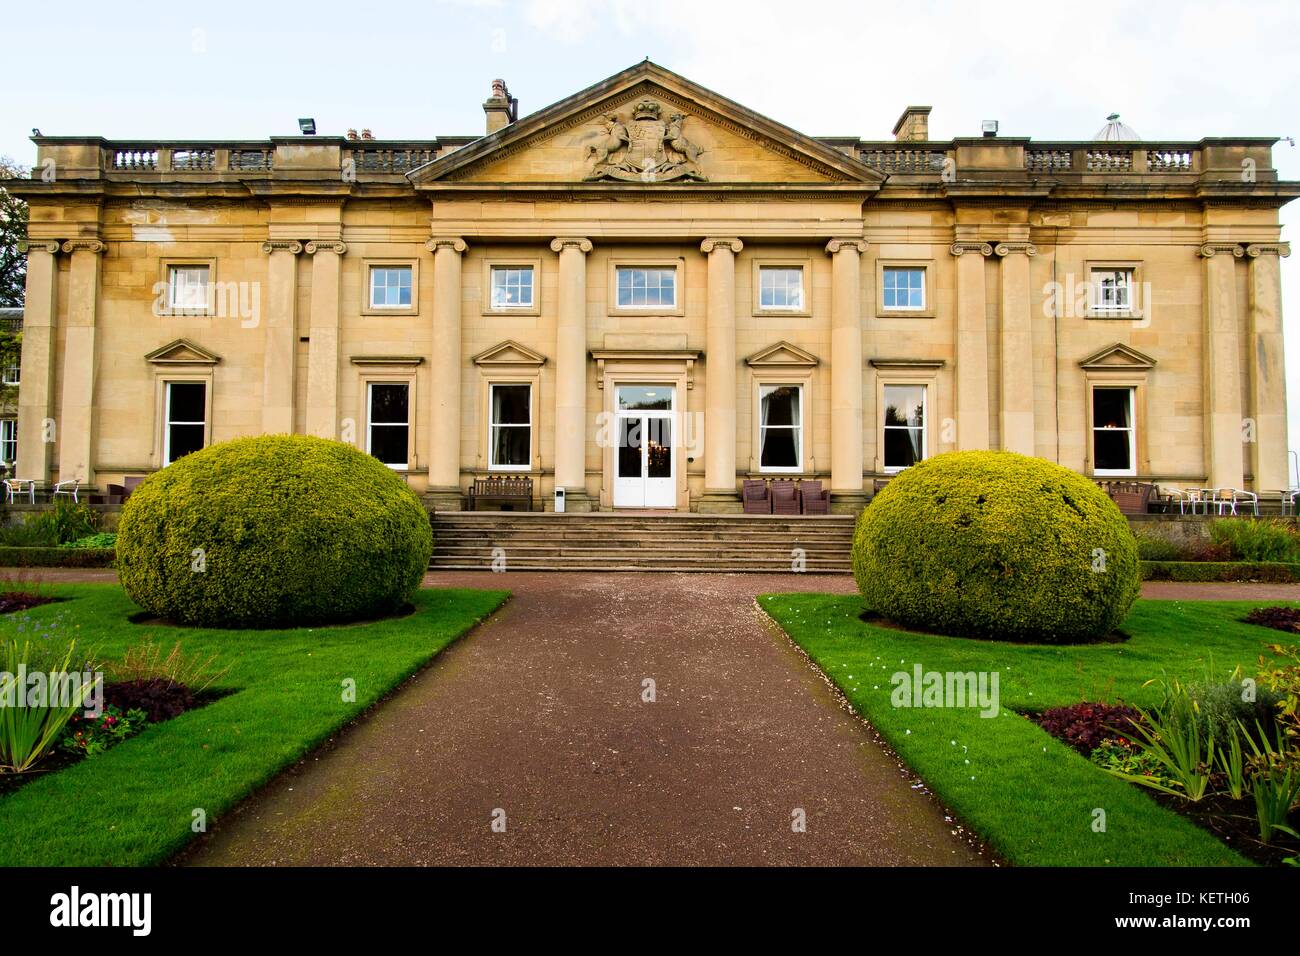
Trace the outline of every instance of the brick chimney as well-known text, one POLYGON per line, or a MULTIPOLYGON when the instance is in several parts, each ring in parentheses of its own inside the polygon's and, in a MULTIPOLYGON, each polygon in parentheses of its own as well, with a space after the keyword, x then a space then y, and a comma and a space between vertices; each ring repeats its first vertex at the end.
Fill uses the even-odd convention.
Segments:
POLYGON ((483 103, 483 108, 486 115, 486 134, 491 134, 511 123, 517 119, 517 113, 518 101, 510 95, 504 79, 495 79, 492 83, 492 95, 483 103))
POLYGON ((928 116, 931 111, 932 106, 907 106, 894 126, 893 133, 897 141, 928 141, 928 116))

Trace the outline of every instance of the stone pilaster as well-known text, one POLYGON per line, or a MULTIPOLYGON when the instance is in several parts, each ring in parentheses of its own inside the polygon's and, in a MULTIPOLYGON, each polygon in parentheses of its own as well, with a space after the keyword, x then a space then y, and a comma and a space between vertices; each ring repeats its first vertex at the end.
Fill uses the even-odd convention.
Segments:
POLYGON ((333 440, 338 438, 339 420, 338 393, 340 342, 340 295, 341 257, 346 251, 346 244, 337 240, 313 240, 305 244, 305 252, 313 257, 311 295, 309 315, 309 340, 305 427, 307 434, 333 440))
POLYGON ((1244 482, 1243 453, 1243 421, 1239 361, 1239 338, 1236 294, 1235 261, 1244 255, 1241 246, 1233 243, 1207 242, 1198 252, 1203 259, 1204 341, 1205 446, 1208 481, 1210 486, 1241 488, 1244 482))
POLYGON ((41 483, 49 481, 54 437, 53 421, 54 405, 54 346, 58 242, 54 240, 30 240, 25 243, 27 258, 25 304, 21 361, 21 386, 18 397, 18 443, 14 477, 33 479, 41 483))
POLYGON ((434 284, 430 419, 431 427, 429 492, 437 510, 459 510, 462 506, 460 479, 461 393, 462 258, 468 246, 460 237, 435 237, 426 242, 426 248, 434 254, 434 284))
POLYGON ((705 489, 698 510, 709 513, 734 513, 743 510, 736 488, 736 314, 735 259, 744 244, 737 238, 708 238, 701 245, 701 251, 708 256, 708 279, 706 325, 705 454, 705 489))
POLYGON ((1250 415, 1254 422, 1253 442, 1248 446, 1256 491, 1274 491, 1289 488, 1287 415, 1280 275, 1280 257, 1290 255, 1290 246, 1285 243, 1249 244, 1244 251, 1249 260, 1249 316, 1248 320, 1250 377, 1250 415))
POLYGON ((951 245, 950 253, 957 258, 956 332, 956 417, 958 450, 987 450, 990 445, 990 419, 988 374, 989 356, 986 305, 985 258, 993 253, 993 246, 984 242, 958 240, 951 245))
POLYGON ((566 492, 566 511, 591 511, 593 506, 586 489, 586 450, 587 418, 586 407, 587 369, 587 255, 594 248, 587 238, 561 237, 552 241, 551 249, 559 254, 558 302, 555 361, 556 383, 555 484, 566 492))
POLYGON ((59 435, 59 480, 78 478, 87 486, 95 483, 93 464, 95 413, 95 387, 97 375, 97 325, 101 270, 101 256, 107 246, 99 239, 75 239, 63 243, 62 251, 71 256, 68 285, 68 302, 65 336, 59 435))
POLYGON ((831 366, 831 508, 837 512, 854 512, 861 509, 867 499, 863 491, 864 435, 863 427, 864 381, 863 335, 861 309, 861 256, 867 244, 861 239, 832 239, 825 248, 832 255, 831 366))
POLYGON ((267 434, 291 434, 295 431, 296 359, 296 339, 297 256, 303 251, 302 243, 292 240, 274 240, 262 243, 262 249, 269 257, 263 314, 265 319, 262 431, 267 434))
POLYGON ((1035 454, 1035 439, 1030 278, 1029 260, 1038 250, 1029 242, 1006 242, 997 244, 994 251, 1001 258, 1000 405, 1001 445, 1004 450, 1031 456, 1035 454))

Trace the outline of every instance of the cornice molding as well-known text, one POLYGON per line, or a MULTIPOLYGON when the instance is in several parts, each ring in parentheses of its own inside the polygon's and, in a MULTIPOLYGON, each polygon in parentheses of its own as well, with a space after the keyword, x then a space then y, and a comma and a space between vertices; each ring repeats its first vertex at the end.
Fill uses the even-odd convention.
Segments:
POLYGON ((1012 254, 1023 254, 1029 257, 1035 256, 1038 250, 1036 246, 1029 242, 1000 242, 994 248, 995 254, 1001 257, 1005 257, 1012 254))
POLYGON ((314 255, 319 251, 324 251, 333 252, 341 256, 347 252, 347 245, 343 242, 339 240, 311 240, 306 243, 303 250, 309 255, 314 255))
POLYGON ((1220 241, 1202 243, 1198 251, 1198 255, 1204 258, 1211 258, 1220 253, 1226 253, 1238 258, 1243 257, 1244 251, 1241 245, 1236 243, 1220 241))
POLYGON ((426 241, 425 248, 430 252, 436 253, 439 249, 447 248, 459 254, 466 253, 468 246, 464 239, 459 237, 433 237, 426 241))
POLYGON ((550 246, 551 250, 557 253, 561 252, 566 248, 577 248, 581 253, 586 254, 591 252, 593 248, 593 244, 589 239, 580 237, 557 237, 551 241, 550 246))
POLYGON ((860 254, 865 253, 867 249, 868 244, 865 240, 857 238, 833 238, 827 244, 825 248, 826 252, 832 255, 836 254, 842 251, 855 251, 860 254))
POLYGON ((90 252, 96 254, 103 254, 106 250, 106 244, 102 241, 98 239, 72 239, 64 242, 61 247, 63 252, 69 254, 77 252, 90 252))
POLYGON ((302 243, 296 240, 270 240, 262 243, 261 248, 262 252, 266 254, 270 254, 277 251, 286 251, 295 256, 303 252, 304 247, 302 243))
POLYGON ((952 243, 949 250, 952 255, 958 257, 966 253, 977 253, 982 256, 987 257, 992 255, 994 251, 993 244, 981 241, 959 240, 952 243))
POLYGON ((1245 255, 1252 259, 1265 255, 1272 255, 1282 257, 1288 257, 1291 251, 1289 242, 1278 242, 1276 243, 1256 243, 1248 244, 1245 248, 1245 255))
POLYGON ((734 254, 738 254, 743 250, 744 244, 739 238, 707 238, 701 242, 700 248, 702 253, 707 254, 711 253, 716 249, 725 249, 729 250, 734 254))

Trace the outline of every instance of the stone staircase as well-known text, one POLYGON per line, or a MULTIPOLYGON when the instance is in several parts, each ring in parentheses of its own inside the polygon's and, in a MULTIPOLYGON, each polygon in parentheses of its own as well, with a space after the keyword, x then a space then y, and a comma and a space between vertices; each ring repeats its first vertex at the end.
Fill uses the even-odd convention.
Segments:
POLYGON ((791 572, 800 559, 806 573, 849 573, 854 519, 850 516, 811 516, 807 517, 707 515, 688 513, 611 513, 441 512, 434 516, 435 547, 430 570, 492 570, 494 559, 507 571, 565 570, 583 571, 791 572))

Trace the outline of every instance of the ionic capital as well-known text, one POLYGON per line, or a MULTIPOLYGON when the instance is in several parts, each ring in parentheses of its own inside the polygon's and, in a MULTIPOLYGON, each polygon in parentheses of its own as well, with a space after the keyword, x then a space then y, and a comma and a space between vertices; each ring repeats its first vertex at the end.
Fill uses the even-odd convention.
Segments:
POLYGON ((1245 246, 1245 255, 1253 259, 1265 255, 1272 255, 1282 257, 1290 256, 1290 245, 1286 241, 1276 243, 1253 243, 1245 246))
POLYGON ((707 238, 701 242, 701 252, 705 254, 711 254, 715 249, 724 250, 728 250, 733 254, 737 254, 743 250, 743 242, 738 238, 707 238))
POLYGON ((300 241, 294 240, 270 240, 262 243, 261 249, 263 253, 268 254, 279 251, 286 251, 295 256, 303 252, 303 245, 300 241))
POLYGON ((344 255, 348 249, 344 242, 337 240, 311 240, 306 243, 303 250, 309 255, 314 255, 320 251, 333 252, 338 255, 344 255))
POLYGON ((448 249, 457 253, 462 254, 466 252, 468 247, 466 242, 461 237, 432 237, 425 244, 426 249, 431 252, 436 253, 441 249, 448 249))
POLYGON ((865 253, 867 246, 867 241, 855 238, 833 238, 827 244, 825 248, 826 252, 833 255, 843 251, 852 251, 860 254, 865 253))
POLYGON ((1037 252, 1036 246, 1028 242, 1003 242, 996 245, 993 251, 997 255, 1001 257, 1005 257, 1012 254, 1023 254, 1029 257, 1035 256, 1037 252))
POLYGON ((44 252, 52 255, 57 254, 60 248, 60 243, 56 240, 27 239, 19 242, 17 246, 19 252, 24 254, 32 252, 44 252))
POLYGON ((994 248, 990 243, 974 240, 959 240, 952 243, 950 247, 950 253, 954 256, 959 257, 966 253, 976 253, 982 256, 987 257, 993 254, 994 248))
POLYGON ((1241 258, 1245 254, 1241 244, 1221 241, 1205 242, 1198 251, 1198 255, 1207 259, 1221 253, 1229 254, 1237 258, 1241 258))
POLYGON ((68 254, 79 252, 90 252, 96 254, 102 254, 106 249, 106 244, 102 241, 98 239, 72 239, 62 243, 62 251, 68 254))
POLYGON ((559 253, 568 248, 575 248, 583 254, 591 253, 593 245, 589 239, 580 237, 557 237, 549 244, 552 251, 559 253))

